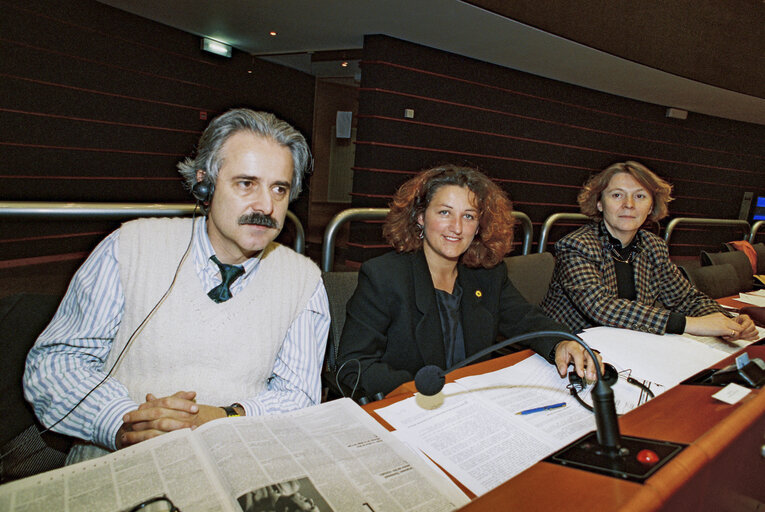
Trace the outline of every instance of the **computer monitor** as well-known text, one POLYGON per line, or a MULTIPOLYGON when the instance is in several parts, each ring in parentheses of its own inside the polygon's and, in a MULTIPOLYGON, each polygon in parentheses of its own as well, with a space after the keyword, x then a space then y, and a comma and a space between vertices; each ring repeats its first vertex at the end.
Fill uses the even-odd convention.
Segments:
POLYGON ((758 196, 756 199, 753 213, 752 217, 752 221, 765 220, 765 196, 758 196))

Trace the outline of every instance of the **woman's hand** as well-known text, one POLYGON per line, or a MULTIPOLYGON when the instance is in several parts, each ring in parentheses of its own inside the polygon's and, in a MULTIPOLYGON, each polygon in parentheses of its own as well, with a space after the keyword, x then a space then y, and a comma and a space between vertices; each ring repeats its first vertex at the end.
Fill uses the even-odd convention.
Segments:
POLYGON ((732 319, 741 326, 742 329, 736 338, 725 337, 726 340, 732 341, 736 339, 741 339, 751 341, 757 340, 759 337, 759 333, 752 319, 748 315, 742 314, 732 319))
POLYGON ((735 318, 730 318, 719 312, 697 317, 686 317, 686 322, 685 333, 694 335, 711 336, 719 336, 726 340, 731 341, 740 339, 747 340, 756 340, 758 333, 753 322, 747 315, 740 315, 735 318))
MULTIPOLYGON (((592 381, 596 381, 597 373, 591 357, 578 342, 571 340, 566 340, 557 344, 555 348, 555 363, 561 377, 565 377, 567 373, 569 364, 573 363, 576 372, 579 377, 592 381)), ((601 373, 605 371, 600 354, 596 352, 601 373)))

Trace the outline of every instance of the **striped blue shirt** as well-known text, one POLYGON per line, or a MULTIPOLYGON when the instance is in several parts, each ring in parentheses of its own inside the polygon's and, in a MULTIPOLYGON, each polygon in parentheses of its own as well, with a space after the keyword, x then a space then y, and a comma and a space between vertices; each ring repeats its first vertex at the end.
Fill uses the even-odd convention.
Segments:
MULTIPOLYGON (((98 245, 75 275, 52 321, 39 337, 28 356, 24 378, 24 392, 42 423, 48 425, 55 423, 104 378, 109 369, 103 368, 122 318, 125 300, 119 274, 119 229, 109 235, 98 245)), ((288 411, 319 403, 321 395, 320 377, 330 320, 326 290, 320 280, 305 308, 292 323, 279 351, 266 390, 254 397, 243 397, 239 401, 247 415, 261 415, 288 411)), ((77 437, 114 450, 116 436, 124 414, 137 408, 138 404, 130 399, 126 388, 111 376, 65 419, 55 427, 55 431, 77 437)), ((209 258, 215 253, 206 232, 206 217, 194 222, 194 237, 190 256, 205 290, 209 290, 221 283, 219 268, 209 258)), ((255 256, 242 264, 246 272, 231 285, 231 294, 235 295, 244 289, 258 270, 260 259, 255 256)))

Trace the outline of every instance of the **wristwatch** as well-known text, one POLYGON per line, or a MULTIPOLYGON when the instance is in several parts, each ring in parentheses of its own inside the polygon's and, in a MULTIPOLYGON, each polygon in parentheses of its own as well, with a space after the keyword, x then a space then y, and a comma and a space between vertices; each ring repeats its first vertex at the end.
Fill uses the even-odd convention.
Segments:
POLYGON ((226 412, 226 416, 229 417, 237 417, 241 416, 237 411, 235 407, 242 407, 239 403, 235 403, 228 406, 222 406, 222 409, 226 412))

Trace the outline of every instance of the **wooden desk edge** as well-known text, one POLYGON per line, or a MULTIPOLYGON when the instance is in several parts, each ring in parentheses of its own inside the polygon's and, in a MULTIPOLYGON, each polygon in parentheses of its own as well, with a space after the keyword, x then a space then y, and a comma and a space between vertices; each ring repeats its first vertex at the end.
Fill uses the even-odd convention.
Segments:
POLYGON ((765 390, 754 390, 739 403, 730 406, 736 409, 713 428, 700 437, 694 444, 704 452, 710 460, 718 456, 730 443, 741 435, 762 417, 765 412, 765 390))

